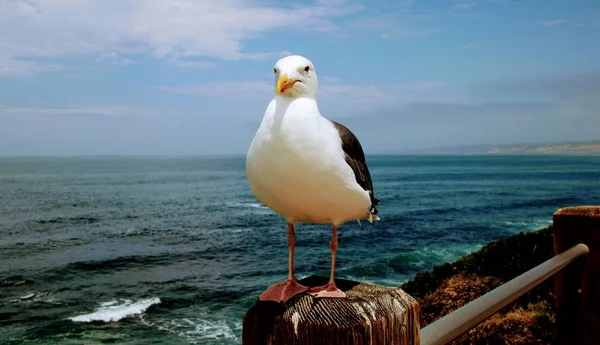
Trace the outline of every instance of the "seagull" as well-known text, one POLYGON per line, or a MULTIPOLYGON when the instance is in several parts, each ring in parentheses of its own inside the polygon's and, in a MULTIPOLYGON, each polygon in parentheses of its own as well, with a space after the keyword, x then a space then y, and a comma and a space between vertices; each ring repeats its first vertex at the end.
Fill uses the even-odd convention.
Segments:
POLYGON ((345 293, 337 288, 334 280, 336 254, 338 247, 337 231, 339 226, 348 221, 365 219, 371 222, 379 220, 376 207, 379 203, 374 194, 372 181, 361 144, 355 135, 344 125, 327 119, 320 114, 317 102, 318 79, 314 64, 306 58, 295 54, 281 59, 274 65, 275 83, 274 96, 268 105, 261 123, 250 145, 246 159, 246 172, 251 191, 259 201, 287 220, 288 276, 286 281, 271 286, 259 296, 259 300, 284 303, 295 295, 306 292, 316 297, 346 297, 345 293), (331 270, 329 282, 323 286, 309 288, 300 284, 294 276, 294 249, 296 244, 295 227, 298 223, 332 224, 332 235, 329 247, 331 251, 331 270))

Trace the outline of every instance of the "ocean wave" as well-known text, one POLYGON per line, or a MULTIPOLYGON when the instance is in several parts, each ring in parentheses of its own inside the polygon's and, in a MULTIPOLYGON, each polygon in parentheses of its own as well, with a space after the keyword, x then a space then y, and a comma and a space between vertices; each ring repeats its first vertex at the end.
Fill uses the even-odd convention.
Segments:
POLYGON ((512 208, 535 207, 541 207, 550 206, 559 207, 572 205, 578 203, 580 199, 573 197, 551 197, 549 198, 530 199, 521 201, 516 201, 508 204, 507 207, 512 208))
POLYGON ((269 214, 275 214, 275 212, 266 206, 260 203, 256 202, 239 202, 235 203, 227 203, 223 206, 231 208, 245 209, 252 213, 256 214, 260 214, 264 215, 269 214))
POLYGON ((386 261, 387 265, 396 269, 410 267, 408 268, 420 270, 428 269, 430 264, 441 264, 447 262, 451 262, 461 257, 469 254, 480 249, 484 244, 457 244, 450 246, 431 246, 423 247, 407 253, 394 256, 386 261))
POLYGON ((415 217, 424 216, 429 217, 432 215, 438 215, 455 214, 468 212, 471 213, 479 213, 486 214, 491 211, 500 210, 509 210, 529 208, 558 207, 562 207, 580 203, 579 199, 572 197, 550 197, 548 198, 543 198, 524 200, 519 200, 501 203, 495 202, 481 205, 464 207, 453 206, 433 208, 427 208, 405 211, 403 215, 415 217))
POLYGON ((504 225, 519 231, 532 230, 536 230, 547 227, 548 225, 552 224, 552 219, 537 219, 539 220, 527 221, 506 221, 503 223, 504 225))
POLYGON ((239 202, 237 203, 229 203, 225 204, 225 206, 229 207, 248 208, 252 208, 267 209, 269 208, 260 203, 254 202, 239 202))
POLYGON ((51 292, 30 292, 11 300, 10 303, 23 303, 28 304, 32 303, 37 304, 43 303, 52 304, 61 304, 54 296, 51 292))
POLYGON ((10 287, 17 286, 25 284, 31 284, 34 282, 20 275, 13 275, 15 276, 10 276, 0 280, 0 287, 10 287))
POLYGON ((398 284, 403 280, 417 272, 428 270, 435 265, 439 265, 448 262, 452 262, 479 249, 484 245, 473 243, 471 244, 458 244, 450 246, 427 246, 403 253, 392 256, 379 259, 364 265, 338 270, 339 272, 348 276, 355 277, 360 281, 372 281, 380 284, 384 278, 389 282, 394 280, 389 278, 395 275, 399 278, 398 284))
POLYGON ((140 266, 155 266, 166 262, 172 258, 167 257, 164 255, 131 255, 129 256, 122 256, 117 258, 104 260, 84 261, 73 262, 68 264, 67 265, 66 269, 70 271, 92 271, 96 272, 105 271, 112 271, 140 266))
POLYGON ((50 224, 54 223, 67 224, 90 224, 95 223, 99 221, 99 219, 94 217, 75 217, 67 218, 57 217, 59 218, 54 218, 46 220, 38 220, 34 221, 35 223, 42 224, 50 224))
POLYGON ((242 327, 241 322, 228 322, 222 319, 202 318, 182 318, 180 319, 167 320, 153 324, 159 329, 176 334, 180 337, 184 338, 192 344, 202 344, 211 343, 214 341, 220 341, 225 340, 237 343, 239 340, 238 334, 242 327))
POLYGON ((69 318, 67 319, 77 322, 91 322, 95 321, 108 322, 115 322, 129 316, 141 314, 147 310, 150 306, 161 303, 160 298, 154 297, 152 298, 144 299, 133 302, 130 300, 123 300, 119 301, 115 300, 101 303, 101 306, 93 312, 88 314, 85 314, 69 318))

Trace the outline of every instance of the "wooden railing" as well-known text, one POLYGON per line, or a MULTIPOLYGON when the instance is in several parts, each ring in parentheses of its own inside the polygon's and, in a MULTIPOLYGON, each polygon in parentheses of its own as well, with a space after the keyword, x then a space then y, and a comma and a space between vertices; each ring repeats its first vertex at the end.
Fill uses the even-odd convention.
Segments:
MULTIPOLYGON (((347 281, 337 285, 349 294, 347 299, 326 299, 317 301, 308 296, 301 296, 283 305, 258 303, 244 316, 243 345, 299 345, 303 344, 320 345, 368 344, 373 345, 441 345, 447 344, 488 318, 547 279, 554 277, 557 314, 557 345, 600 345, 600 206, 580 206, 560 209, 553 214, 554 257, 421 329, 419 325, 419 307, 417 301, 399 288, 389 288, 347 281)), ((309 286, 322 284, 319 277, 308 277, 303 283, 309 286)))

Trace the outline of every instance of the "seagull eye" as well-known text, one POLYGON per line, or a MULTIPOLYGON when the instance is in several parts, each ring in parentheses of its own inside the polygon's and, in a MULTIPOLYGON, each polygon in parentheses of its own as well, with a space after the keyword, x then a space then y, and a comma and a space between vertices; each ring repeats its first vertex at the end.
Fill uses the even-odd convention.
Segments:
POLYGON ((305 72, 309 72, 310 68, 309 66, 306 66, 304 69, 305 72))
POLYGON ((275 74, 277 74, 277 69, 275 68, 273 69, 275 74))

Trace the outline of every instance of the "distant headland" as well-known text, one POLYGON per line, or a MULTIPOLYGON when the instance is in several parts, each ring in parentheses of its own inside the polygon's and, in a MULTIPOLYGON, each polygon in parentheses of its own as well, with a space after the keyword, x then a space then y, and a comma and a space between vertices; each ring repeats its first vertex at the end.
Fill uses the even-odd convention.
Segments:
POLYGON ((425 154, 600 154, 600 139, 591 141, 567 142, 526 143, 520 144, 492 145, 473 145, 449 147, 441 147, 417 150, 410 153, 425 154))
POLYGON ((492 148, 488 153, 600 153, 600 139, 595 141, 574 143, 559 143, 537 144, 530 144, 510 146, 501 146, 492 148))

